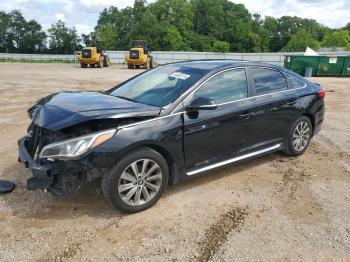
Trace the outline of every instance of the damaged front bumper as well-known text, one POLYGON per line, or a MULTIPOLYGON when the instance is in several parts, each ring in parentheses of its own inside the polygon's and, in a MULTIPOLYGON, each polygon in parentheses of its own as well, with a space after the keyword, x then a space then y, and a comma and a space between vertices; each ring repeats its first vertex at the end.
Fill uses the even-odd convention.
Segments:
MULTIPOLYGON (((19 149, 19 156, 18 161, 24 164, 25 167, 30 169, 33 175, 34 176, 27 180, 27 186, 28 190, 33 191, 38 189, 50 191, 54 196, 63 196, 68 194, 73 188, 72 186, 77 183, 71 183, 78 178, 78 174, 84 174, 81 164, 70 161, 70 162, 59 161, 55 162, 42 164, 35 161, 32 157, 28 151, 27 146, 28 140, 29 142, 29 137, 24 137, 18 140, 19 149)), ((78 179, 81 181, 83 180, 83 175, 78 179)))
POLYGON ((19 147, 19 162, 23 163, 25 167, 30 169, 34 177, 28 179, 27 184, 28 190, 32 191, 38 189, 49 189, 52 184, 53 184, 54 174, 60 173, 63 169, 62 165, 52 164, 46 164, 42 165, 38 163, 32 158, 27 149, 28 137, 24 137, 19 139, 18 143, 19 147))

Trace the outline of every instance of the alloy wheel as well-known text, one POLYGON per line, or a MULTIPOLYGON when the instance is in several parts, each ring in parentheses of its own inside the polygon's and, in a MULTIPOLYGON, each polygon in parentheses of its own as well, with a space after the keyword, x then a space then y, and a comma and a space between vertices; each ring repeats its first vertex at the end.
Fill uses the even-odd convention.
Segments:
POLYGON ((305 121, 300 121, 302 122, 298 123, 293 133, 293 137, 292 142, 293 140, 293 146, 296 151, 300 152, 304 150, 308 144, 310 137, 310 128, 309 124, 305 121))
POLYGON ((118 192, 123 202, 129 205, 134 206, 139 206, 144 204, 150 201, 157 194, 160 189, 162 182, 163 176, 162 171, 159 165, 154 161, 150 159, 139 159, 130 164, 123 172, 119 179, 118 186, 118 192))

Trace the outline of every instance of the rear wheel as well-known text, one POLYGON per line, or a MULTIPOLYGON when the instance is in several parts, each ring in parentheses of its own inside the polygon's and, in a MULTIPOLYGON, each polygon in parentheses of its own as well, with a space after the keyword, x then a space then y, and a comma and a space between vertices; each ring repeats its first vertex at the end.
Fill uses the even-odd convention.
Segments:
POLYGON ((79 64, 81 65, 81 68, 87 68, 87 64, 83 63, 79 64))
POLYGON ((130 64, 128 64, 128 68, 130 69, 134 69, 134 65, 130 64))
POLYGON ((91 69, 92 68, 96 68, 95 67, 96 64, 90 64, 91 69))
POLYGON ((121 159, 109 174, 106 174, 102 179, 102 190, 105 196, 114 206, 123 211, 133 213, 142 211, 152 206, 157 202, 167 185, 169 176, 167 163, 163 157, 157 152, 149 148, 143 148, 132 152, 131 152, 121 159))
POLYGON ((135 65, 135 67, 136 69, 140 69, 140 65, 135 65))
POLYGON ((286 143, 286 149, 283 151, 287 154, 293 156, 297 156, 303 154, 306 150, 310 142, 312 135, 312 125, 310 120, 308 117, 302 116, 294 122, 289 132, 286 143))

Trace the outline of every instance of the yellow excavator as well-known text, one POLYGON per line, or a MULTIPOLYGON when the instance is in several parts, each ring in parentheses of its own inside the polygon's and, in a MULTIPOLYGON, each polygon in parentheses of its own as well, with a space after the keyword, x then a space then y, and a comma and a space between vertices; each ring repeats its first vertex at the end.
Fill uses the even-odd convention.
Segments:
POLYGON ((125 59, 129 69, 137 68, 141 67, 145 69, 152 68, 154 67, 154 60, 152 56, 151 57, 151 52, 147 42, 143 40, 136 40, 132 41, 132 47, 130 51, 128 53, 125 59))
POLYGON ((99 42, 95 42, 97 43, 94 45, 90 45, 88 42, 81 52, 79 52, 78 57, 79 62, 82 68, 87 68, 89 64, 92 68, 96 66, 96 67, 100 68, 105 67, 109 67, 111 63, 110 61, 110 57, 108 55, 104 54, 100 46, 99 42))

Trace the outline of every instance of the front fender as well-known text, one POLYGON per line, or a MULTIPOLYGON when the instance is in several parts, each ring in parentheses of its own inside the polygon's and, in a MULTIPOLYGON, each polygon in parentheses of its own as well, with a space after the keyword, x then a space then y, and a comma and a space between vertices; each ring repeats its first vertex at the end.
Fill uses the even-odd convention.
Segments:
POLYGON ((182 114, 175 114, 144 121, 120 127, 119 127, 115 136, 105 143, 95 149, 86 156, 84 158, 96 167, 112 168, 119 160, 122 156, 135 149, 140 147, 147 146, 159 151, 165 157, 168 162, 169 158, 177 171, 175 173, 180 175, 184 173, 183 138, 183 118, 182 114))

